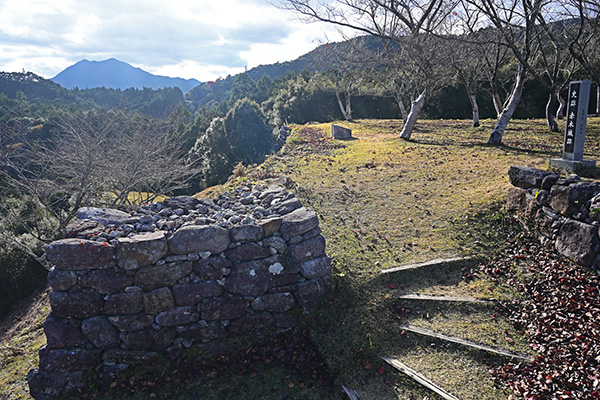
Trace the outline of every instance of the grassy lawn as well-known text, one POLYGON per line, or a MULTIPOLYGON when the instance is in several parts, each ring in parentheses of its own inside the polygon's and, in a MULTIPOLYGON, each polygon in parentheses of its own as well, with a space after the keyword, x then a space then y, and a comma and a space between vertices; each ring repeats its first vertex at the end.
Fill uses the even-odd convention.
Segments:
MULTIPOLYGON (((470 272, 503 245, 508 224, 501 214, 509 184, 507 172, 510 165, 546 168, 551 157, 560 157, 563 133, 549 133, 543 120, 512 121, 504 137, 505 146, 491 147, 484 145, 495 121, 484 120, 480 128, 471 128, 466 120, 420 120, 410 142, 398 139, 402 124, 395 120, 361 120, 351 123, 339 122, 353 131, 353 140, 335 141, 330 138, 330 124, 295 127, 286 148, 244 176, 204 193, 212 194, 242 181, 257 182, 261 179, 285 175, 295 183, 292 189, 305 205, 317 211, 329 254, 333 259, 333 287, 326 299, 304 320, 300 329, 306 329, 328 366, 336 385, 344 385, 358 391, 361 399, 434 399, 435 395, 380 361, 379 356, 394 357, 424 374, 460 399, 506 399, 509 393, 494 385, 488 369, 504 362, 504 358, 426 338, 402 330, 398 325, 407 323, 442 333, 517 352, 531 354, 525 335, 514 330, 504 315, 502 306, 398 300, 402 294, 456 295, 507 301, 520 298, 513 288, 495 284, 480 274, 471 279, 470 272), (469 260, 425 268, 382 275, 382 269, 434 259, 471 256, 469 260)), ((224 390, 233 393, 241 387, 249 399, 309 398, 343 398, 340 390, 324 394, 317 388, 300 387, 288 370, 279 366, 264 366, 257 375, 231 378, 218 377, 200 388, 195 382, 180 381, 176 388, 163 385, 156 395, 172 394, 174 398, 219 398, 224 390)), ((0 399, 27 398, 25 376, 32 363, 37 362, 37 349, 44 343, 39 326, 46 313, 40 306, 28 329, 7 331, 1 338, 0 399), (13 354, 10 349, 20 347, 21 354, 13 354)), ((600 118, 589 118, 585 158, 600 159, 600 118)))
POLYGON ((18 304, 12 316, 8 315, 4 321, 0 321, 0 399, 30 399, 27 381, 27 372, 38 365, 38 351, 46 342, 46 338, 43 332, 42 324, 50 311, 50 307, 47 288, 18 304))

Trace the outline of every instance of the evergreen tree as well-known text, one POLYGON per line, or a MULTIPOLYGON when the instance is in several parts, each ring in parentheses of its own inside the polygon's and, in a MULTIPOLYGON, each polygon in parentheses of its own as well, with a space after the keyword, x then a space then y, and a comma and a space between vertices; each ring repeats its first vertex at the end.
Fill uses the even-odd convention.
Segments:
POLYGON ((238 100, 245 98, 253 98, 256 89, 256 85, 253 79, 246 73, 242 73, 236 77, 231 90, 230 103, 234 104, 238 100))

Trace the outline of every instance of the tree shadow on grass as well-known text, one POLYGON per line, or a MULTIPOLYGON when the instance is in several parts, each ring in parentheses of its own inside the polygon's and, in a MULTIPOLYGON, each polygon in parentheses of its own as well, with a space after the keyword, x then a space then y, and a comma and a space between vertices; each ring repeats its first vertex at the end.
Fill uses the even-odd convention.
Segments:
POLYGON ((524 148, 512 145, 500 144, 502 145, 493 145, 483 142, 478 141, 468 142, 470 141, 462 142, 458 142, 451 140, 441 140, 419 139, 410 139, 405 142, 411 143, 436 146, 456 146, 468 148, 498 148, 506 151, 510 151, 543 156, 557 156, 556 151, 542 149, 524 148))

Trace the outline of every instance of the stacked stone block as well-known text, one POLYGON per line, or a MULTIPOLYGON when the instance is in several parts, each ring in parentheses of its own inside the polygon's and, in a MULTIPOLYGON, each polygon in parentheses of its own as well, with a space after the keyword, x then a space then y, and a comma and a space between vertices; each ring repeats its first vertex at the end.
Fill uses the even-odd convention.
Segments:
POLYGON ((516 211, 526 218, 533 226, 539 235, 539 239, 542 244, 554 246, 555 250, 578 264, 592 269, 596 272, 600 272, 600 181, 585 180, 574 174, 567 177, 561 177, 556 173, 533 168, 512 166, 509 171, 509 177, 511 182, 515 187, 509 189, 507 200, 507 210, 516 211))
MULTIPOLYGON (((49 275, 51 312, 44 325, 48 344, 40 351, 40 367, 29 372, 31 394, 37 399, 58 397, 81 384, 85 372, 112 374, 130 365, 151 363, 163 356, 177 358, 185 348, 227 341, 230 337, 267 335, 289 330, 302 312, 316 305, 325 293, 330 281, 331 260, 325 253, 325 240, 319 228, 317 215, 280 187, 274 186, 227 197, 228 202, 212 202, 214 210, 205 213, 207 205, 192 198, 170 199, 176 208, 172 215, 194 215, 197 210, 207 218, 170 219, 174 224, 163 224, 164 229, 148 229, 143 226, 160 224, 161 218, 146 212, 140 216, 119 215, 116 219, 104 218, 114 210, 92 210, 92 221, 78 221, 79 236, 52 242, 46 250, 48 259, 54 266, 49 275), (230 215, 227 220, 220 219, 218 214, 236 207, 246 215, 230 215), (137 223, 137 229, 122 228, 132 217, 137 223), (96 233, 107 227, 101 236, 96 233)), ((164 217, 174 210, 157 205, 164 217)))

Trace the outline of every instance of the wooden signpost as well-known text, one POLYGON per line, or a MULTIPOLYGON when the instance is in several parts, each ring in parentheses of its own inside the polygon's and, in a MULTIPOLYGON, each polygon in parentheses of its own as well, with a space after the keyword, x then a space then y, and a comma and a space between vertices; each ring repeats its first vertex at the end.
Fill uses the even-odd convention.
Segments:
POLYGON ((583 152, 587 122, 587 118, 591 85, 591 81, 575 81, 570 82, 568 99, 564 141, 563 146, 563 155, 562 159, 551 159, 549 165, 572 171, 582 167, 586 168, 595 167, 596 162, 593 160, 583 160, 583 152))

